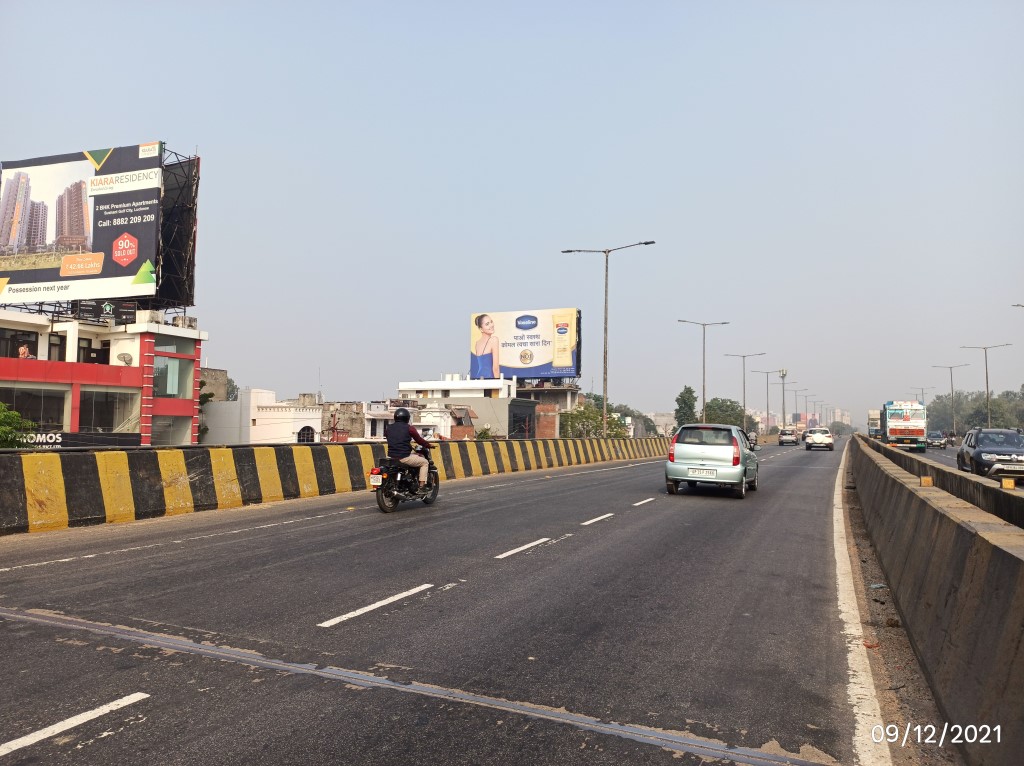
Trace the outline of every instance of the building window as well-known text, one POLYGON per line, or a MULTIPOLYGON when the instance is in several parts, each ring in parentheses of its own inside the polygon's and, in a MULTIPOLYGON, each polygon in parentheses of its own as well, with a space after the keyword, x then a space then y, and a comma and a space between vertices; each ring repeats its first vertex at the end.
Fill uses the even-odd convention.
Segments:
POLYGON ((170 357, 156 357, 154 363, 154 396, 160 398, 193 399, 193 376, 195 364, 192 359, 182 359, 170 357))
POLYGON ((183 338, 172 336, 158 335, 155 339, 155 351, 159 353, 181 354, 194 357, 195 353, 195 339, 183 338))
POLYGON ((32 354, 38 357, 38 333, 18 330, 0 328, 0 357, 18 357, 18 349, 21 344, 28 344, 29 349, 32 354))
POLYGON ((43 432, 68 430, 69 389, 50 389, 40 388, 36 385, 24 384, 15 386, 0 386, 0 401, 23 418, 35 424, 36 430, 43 432))
POLYGON ((139 433, 140 395, 136 392, 108 390, 89 390, 83 387, 80 399, 79 432, 110 433, 119 432, 128 433, 139 433))
POLYGON ((309 426, 305 426, 298 431, 298 443, 315 443, 315 430, 309 426))
POLYGON ((54 333, 51 333, 49 337, 49 345, 47 359, 50 361, 65 361, 67 340, 66 336, 54 333))
POLYGON ((152 421, 151 444, 155 446, 175 446, 192 444, 192 418, 185 416, 155 416, 152 421))

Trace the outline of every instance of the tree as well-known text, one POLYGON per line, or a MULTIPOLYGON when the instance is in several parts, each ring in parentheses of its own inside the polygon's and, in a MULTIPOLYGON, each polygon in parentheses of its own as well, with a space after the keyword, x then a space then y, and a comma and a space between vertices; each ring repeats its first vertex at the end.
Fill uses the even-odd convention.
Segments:
POLYGON ((707 402, 705 422, 734 425, 743 428, 743 419, 744 412, 741 404, 735 400, 719 398, 714 398, 707 402))
POLYGON ((239 387, 231 377, 227 377, 226 388, 226 393, 227 401, 237 401, 238 399, 239 387))
MULTIPOLYGON (((595 406, 591 397, 583 397, 575 409, 561 413, 559 418, 560 426, 560 436, 566 438, 578 438, 601 437, 603 429, 603 411, 599 406, 595 406)), ((627 437, 626 425, 618 419, 609 416, 607 425, 608 437, 627 437)))
MULTIPOLYGON (((215 395, 213 392, 202 392, 199 396, 198 403, 200 426, 198 436, 198 441, 202 442, 205 435, 209 429, 205 423, 203 411, 204 405, 213 399, 215 395)), ((201 379, 199 383, 199 387, 200 391, 207 386, 207 380, 201 379)))
POLYGON ((677 425, 682 425, 688 423, 692 423, 697 420, 695 407, 697 398, 694 389, 689 386, 685 386, 683 390, 675 399, 677 406, 675 410, 675 418, 677 425))
POLYGON ((20 448, 25 446, 21 436, 25 433, 34 429, 36 424, 26 420, 17 412, 9 409, 5 404, 0 403, 0 448, 20 448))

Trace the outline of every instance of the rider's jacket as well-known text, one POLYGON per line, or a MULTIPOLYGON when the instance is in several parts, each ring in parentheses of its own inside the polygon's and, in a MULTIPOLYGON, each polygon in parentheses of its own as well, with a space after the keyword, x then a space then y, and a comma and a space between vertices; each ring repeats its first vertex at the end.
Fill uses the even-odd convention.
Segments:
POLYGON ((388 446, 388 455, 393 458, 401 459, 410 455, 412 451, 411 442, 414 440, 425 448, 430 450, 431 446, 418 432, 411 424, 400 422, 393 422, 386 427, 385 434, 388 446))

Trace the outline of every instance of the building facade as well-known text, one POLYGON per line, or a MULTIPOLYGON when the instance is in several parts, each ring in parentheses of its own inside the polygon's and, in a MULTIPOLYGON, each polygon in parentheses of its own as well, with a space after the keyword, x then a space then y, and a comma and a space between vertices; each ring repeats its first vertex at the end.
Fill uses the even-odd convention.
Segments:
POLYGON ((202 343, 209 336, 175 316, 168 324, 162 311, 138 311, 131 324, 115 325, 112 320, 88 321, 0 309, 0 401, 37 426, 30 440, 49 447, 183 445, 198 443, 200 362, 202 343), (32 358, 19 358, 19 347, 26 345, 32 358))

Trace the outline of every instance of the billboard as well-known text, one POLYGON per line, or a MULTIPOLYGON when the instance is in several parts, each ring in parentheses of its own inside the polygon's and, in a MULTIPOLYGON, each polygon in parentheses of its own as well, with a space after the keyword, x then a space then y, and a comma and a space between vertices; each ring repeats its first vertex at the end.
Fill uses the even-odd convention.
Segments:
POLYGON ((151 143, 0 163, 0 304, 148 296, 156 295, 163 176, 162 169, 163 143, 151 143))
POLYGON ((470 336, 470 379, 482 379, 516 376, 521 379, 578 377, 580 373, 580 310, 576 308, 561 308, 508 312, 478 313, 471 315, 470 336))

